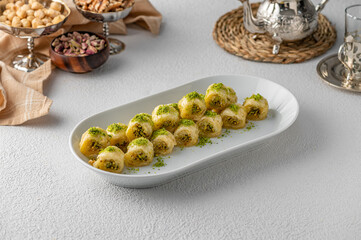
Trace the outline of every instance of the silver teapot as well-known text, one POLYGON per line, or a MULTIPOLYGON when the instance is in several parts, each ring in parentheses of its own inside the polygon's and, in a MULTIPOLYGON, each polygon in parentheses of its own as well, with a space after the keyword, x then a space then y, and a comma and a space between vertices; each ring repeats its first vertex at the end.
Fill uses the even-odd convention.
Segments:
POLYGON ((323 0, 316 7, 308 0, 264 0, 260 5, 257 12, 257 17, 255 18, 252 13, 252 9, 248 0, 240 0, 243 4, 244 9, 243 12, 244 26, 250 33, 269 33, 274 41, 273 54, 278 54, 280 48, 280 44, 284 41, 295 41, 300 40, 312 34, 317 29, 318 21, 318 14, 324 7, 329 0, 323 0))

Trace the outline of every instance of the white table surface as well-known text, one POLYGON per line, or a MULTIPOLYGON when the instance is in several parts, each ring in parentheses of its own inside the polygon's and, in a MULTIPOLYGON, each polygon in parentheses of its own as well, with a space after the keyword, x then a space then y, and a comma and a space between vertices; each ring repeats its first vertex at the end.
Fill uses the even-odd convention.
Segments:
POLYGON ((361 95, 335 89, 323 83, 316 73, 316 66, 321 58, 336 52, 342 41, 344 29, 344 7, 360 1, 356 0, 339 1, 331 0, 323 13, 336 25, 338 40, 334 47, 323 56, 301 64, 281 65, 250 62, 229 54, 216 45, 212 38, 212 29, 219 16, 241 5, 237 0, 209 1, 167 1, 153 0, 154 4, 164 16, 161 34, 156 36, 134 27, 130 29, 127 36, 119 36, 127 45, 126 51, 110 58, 104 67, 90 74, 77 75, 55 70, 51 80, 45 84, 45 94, 54 101, 49 115, 29 122, 21 126, 0 126, 0 239, 7 239, 338 239, 361 239, 361 95), (227 161, 165 185, 149 189, 127 189, 111 185, 76 162, 68 147, 69 132, 80 120, 99 111, 132 101, 202 77, 219 74, 249 74, 269 79, 284 86, 294 93, 300 104, 300 115, 292 127, 277 137, 265 148, 227 161))

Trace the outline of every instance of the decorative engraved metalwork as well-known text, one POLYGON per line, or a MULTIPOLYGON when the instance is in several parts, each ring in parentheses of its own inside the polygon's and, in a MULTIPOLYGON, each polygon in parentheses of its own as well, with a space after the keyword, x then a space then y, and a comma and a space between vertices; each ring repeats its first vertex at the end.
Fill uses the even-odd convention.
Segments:
POLYGON ((248 0, 239 0, 243 3, 244 11, 244 25, 247 30, 253 33, 268 33, 271 35, 275 42, 273 49, 273 54, 278 54, 280 45, 283 41, 295 41, 300 40, 312 34, 317 28, 318 18, 318 14, 324 7, 328 0, 324 0, 316 7, 308 0, 286 0, 282 1, 278 0, 266 0, 262 2, 258 9, 256 18, 253 16, 250 5, 248 0))
POLYGON ((317 71, 318 75, 322 78, 324 82, 334 87, 350 91, 357 92, 361 92, 361 81, 354 80, 348 79, 348 71, 344 65, 339 61, 337 54, 335 54, 325 58, 321 60, 317 66, 317 71))
POLYGON ((343 64, 347 70, 347 79, 357 81, 361 81, 361 25, 360 27, 361 21, 361 4, 353 5, 348 7, 345 11, 345 35, 344 42, 341 46, 338 53, 338 58, 343 64))
MULTIPOLYGON (((27 46, 28 50, 19 52, 12 61, 13 67, 17 69, 25 72, 29 72, 33 71, 42 65, 49 57, 43 54, 33 52, 34 44, 34 38, 37 38, 54 33, 59 29, 68 18, 70 14, 70 10, 64 2, 60 0, 39 0, 40 3, 46 7, 49 7, 52 2, 56 2, 60 3, 62 7, 60 12, 65 16, 65 19, 59 23, 44 27, 38 28, 33 28, 13 27, 6 24, 0 22, 0 30, 20 38, 27 38, 27 46)), ((10 0, 2 0, 0 3, 0 15, 2 15, 2 12, 6 10, 6 4, 14 1, 10 0)), ((23 2, 27 3, 30 1, 26 0, 23 2)))
POLYGON ((81 8, 74 2, 75 5, 78 11, 86 18, 92 21, 94 21, 103 23, 103 34, 107 39, 109 43, 110 49, 110 54, 112 55, 117 54, 124 50, 125 48, 125 44, 121 41, 113 38, 109 38, 109 27, 108 22, 114 22, 120 19, 127 17, 130 12, 132 8, 132 7, 127 8, 121 11, 112 12, 100 13, 96 13, 88 11, 86 11, 81 8))

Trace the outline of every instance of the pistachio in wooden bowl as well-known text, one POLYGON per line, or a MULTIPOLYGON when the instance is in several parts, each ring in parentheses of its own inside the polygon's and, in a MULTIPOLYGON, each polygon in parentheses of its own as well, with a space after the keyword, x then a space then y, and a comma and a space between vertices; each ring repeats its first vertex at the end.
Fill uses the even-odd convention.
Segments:
POLYGON ((107 40, 102 36, 94 33, 88 32, 70 32, 59 36, 54 39, 51 43, 50 49, 50 53, 51 59, 54 65, 63 70, 76 73, 82 73, 89 72, 105 63, 109 56, 109 45, 107 40))

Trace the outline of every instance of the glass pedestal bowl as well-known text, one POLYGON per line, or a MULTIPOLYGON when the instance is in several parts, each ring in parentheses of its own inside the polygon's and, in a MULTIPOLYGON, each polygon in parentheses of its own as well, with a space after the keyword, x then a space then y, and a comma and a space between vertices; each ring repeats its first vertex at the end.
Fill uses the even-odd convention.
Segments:
POLYGON ((128 16, 128 15, 132 9, 132 6, 125 9, 121 11, 112 12, 98 13, 87 11, 82 9, 77 5, 75 1, 74 2, 74 3, 78 11, 86 18, 92 21, 100 22, 103 23, 103 34, 108 41, 109 42, 110 50, 110 54, 112 55, 117 54, 124 50, 125 46, 125 44, 121 41, 113 38, 109 38, 109 27, 108 23, 118 21, 119 19, 123 19, 128 16))
MULTIPOLYGON (((26 72, 30 72, 40 67, 43 63, 49 59, 49 57, 40 53, 34 53, 34 38, 37 38, 54 33, 60 28, 67 19, 70 14, 70 10, 66 4, 60 0, 38 0, 44 7, 49 8, 52 2, 56 2, 61 4, 61 14, 66 17, 60 22, 56 24, 51 25, 44 27, 36 28, 14 27, 8 25, 3 22, 0 22, 0 30, 17 37, 27 39, 27 46, 28 50, 18 52, 12 61, 12 66, 16 69, 26 72)), ((14 1, 8 0, 2 0, 0 3, 0 17, 6 9, 6 4, 14 1)), ((28 0, 25 0, 24 3, 28 3, 28 0)))

